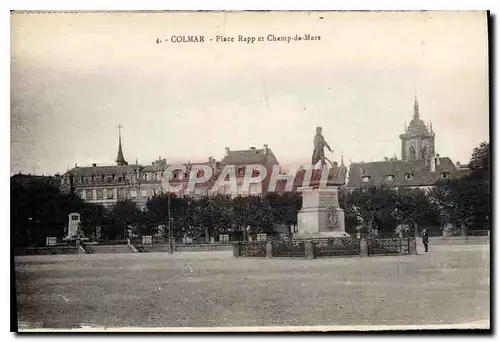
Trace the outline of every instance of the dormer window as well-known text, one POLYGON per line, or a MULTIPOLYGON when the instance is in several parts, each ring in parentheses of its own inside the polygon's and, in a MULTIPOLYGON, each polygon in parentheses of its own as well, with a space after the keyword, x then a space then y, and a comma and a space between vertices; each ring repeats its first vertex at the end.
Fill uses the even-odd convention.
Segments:
POLYGON ((406 173, 405 175, 405 179, 408 180, 412 180, 413 178, 413 173, 406 173))
POLYGON ((184 179, 188 179, 189 177, 189 171, 185 171, 184 174, 184 179))
POLYGON ((441 175, 441 179, 448 179, 449 177, 449 173, 447 172, 442 172, 441 175))
POLYGON ((371 178, 371 177, 366 175, 362 177, 362 181, 365 182, 369 182, 371 178))
POLYGON ((244 167, 238 167, 237 171, 237 175, 239 176, 243 176, 244 174, 244 167))
POLYGON ((386 178, 387 181, 393 181, 394 179, 394 175, 390 174, 391 175, 387 175, 386 178))
POLYGON ((178 175, 179 175, 177 171, 176 171, 174 172, 173 173, 173 179, 178 179, 178 175))

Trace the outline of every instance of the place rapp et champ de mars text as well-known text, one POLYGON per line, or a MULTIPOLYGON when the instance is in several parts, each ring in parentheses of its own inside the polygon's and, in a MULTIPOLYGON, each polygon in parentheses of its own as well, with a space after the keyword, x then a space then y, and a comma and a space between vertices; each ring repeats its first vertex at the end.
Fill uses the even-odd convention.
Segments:
POLYGON ((157 38, 156 43, 158 44, 166 42, 177 43, 203 43, 207 42, 224 43, 241 43, 252 44, 258 42, 284 42, 289 43, 293 41, 314 41, 321 40, 321 36, 317 35, 305 34, 301 35, 297 34, 294 36, 280 36, 273 34, 269 34, 266 36, 250 36, 238 34, 237 36, 216 35, 215 37, 207 37, 203 35, 173 35, 169 38, 157 38))

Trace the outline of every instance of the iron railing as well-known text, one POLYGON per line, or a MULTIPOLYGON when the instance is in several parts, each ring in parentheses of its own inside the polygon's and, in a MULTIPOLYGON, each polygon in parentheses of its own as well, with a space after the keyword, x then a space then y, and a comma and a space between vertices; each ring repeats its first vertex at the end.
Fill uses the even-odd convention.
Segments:
POLYGON ((305 241, 272 241, 272 252, 274 257, 305 257, 306 252, 305 249, 305 241))
POLYGON ((239 249, 238 256, 243 257, 266 257, 266 248, 267 242, 239 242, 238 245, 239 245, 239 249))
POLYGON ((382 254, 386 255, 391 254, 400 254, 407 250, 408 250, 408 238, 400 238, 394 237, 396 238, 382 238, 384 239, 377 238, 367 239, 367 243, 368 255, 375 255, 382 254), (407 241, 404 243, 405 247, 403 247, 403 241, 407 241))
POLYGON ((338 237, 340 238, 320 239, 312 241, 314 254, 315 257, 324 257, 341 256, 356 255, 360 255, 360 239, 349 237, 338 237))

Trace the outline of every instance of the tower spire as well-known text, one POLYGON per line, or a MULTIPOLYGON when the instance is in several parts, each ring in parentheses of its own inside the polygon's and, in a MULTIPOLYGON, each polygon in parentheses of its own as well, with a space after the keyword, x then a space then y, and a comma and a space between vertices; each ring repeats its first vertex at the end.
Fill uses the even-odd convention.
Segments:
POLYGON ((121 166, 124 165, 128 165, 128 164, 125 160, 124 156, 123 156, 121 140, 121 128, 124 127, 120 124, 119 126, 118 124, 119 134, 119 143, 118 152, 116 160, 117 165, 121 166))
POLYGON ((419 118, 419 105, 416 94, 414 98, 414 114, 413 118, 418 120, 419 118))

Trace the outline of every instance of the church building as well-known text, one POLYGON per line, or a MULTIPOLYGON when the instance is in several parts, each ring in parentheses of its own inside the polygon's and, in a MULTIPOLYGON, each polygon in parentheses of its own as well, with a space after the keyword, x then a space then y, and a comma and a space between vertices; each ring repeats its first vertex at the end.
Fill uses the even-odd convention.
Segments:
POLYGON ((394 187, 430 188, 439 180, 467 175, 468 169, 456 164, 448 157, 442 157, 436 153, 435 142, 435 134, 432 128, 432 122, 427 126, 420 117, 418 100, 415 96, 413 108, 413 118, 407 127, 405 127, 405 132, 399 136, 401 140, 401 159, 387 159, 382 161, 363 163, 352 163, 348 175, 347 185, 348 189, 365 186, 379 186, 383 185, 394 187))

